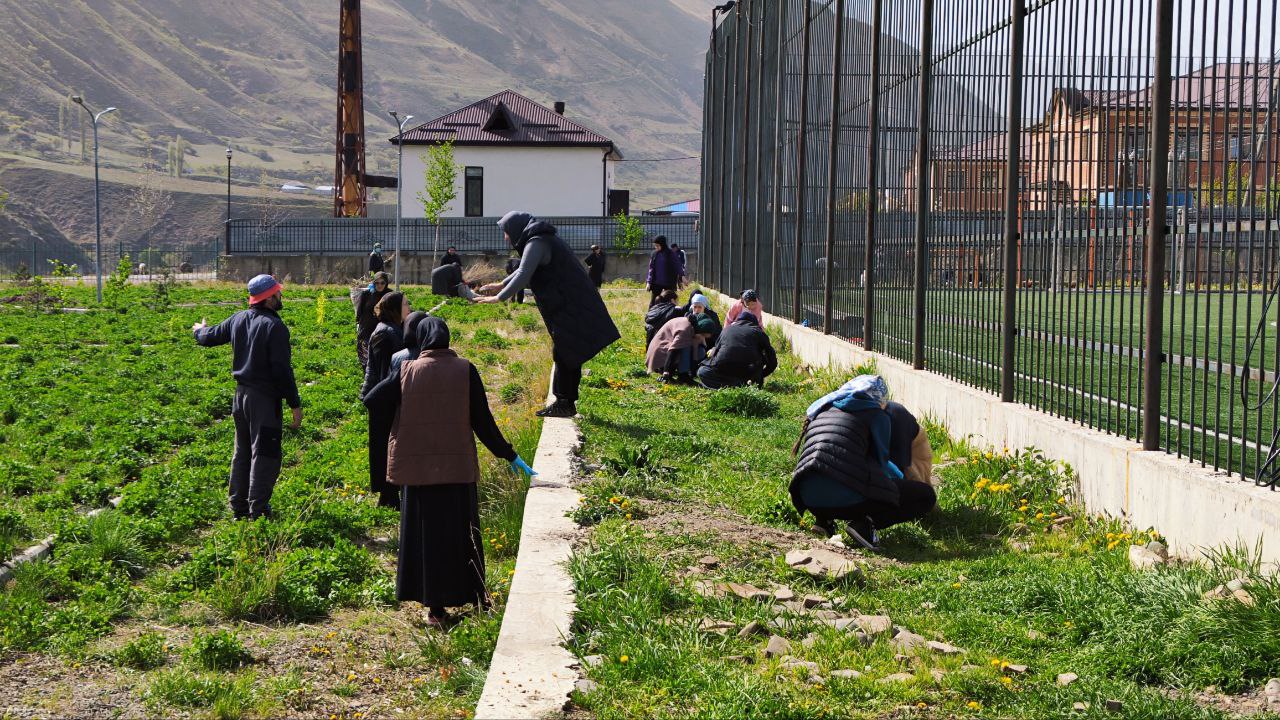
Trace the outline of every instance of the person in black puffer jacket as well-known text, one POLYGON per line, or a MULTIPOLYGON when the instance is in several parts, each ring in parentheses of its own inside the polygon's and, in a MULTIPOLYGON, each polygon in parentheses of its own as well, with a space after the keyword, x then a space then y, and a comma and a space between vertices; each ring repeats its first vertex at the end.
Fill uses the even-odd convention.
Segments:
POLYGON ((751 383, 762 385, 764 381, 777 367, 777 356, 768 336, 760 326, 757 317, 749 311, 742 311, 731 326, 723 331, 707 359, 698 370, 698 379, 707 388, 739 387, 751 383))
POLYGON ((646 348, 652 342, 653 338, 666 323, 685 314, 680 312, 680 308, 675 303, 676 295, 674 290, 665 290, 649 308, 645 316, 646 348))
MULTIPOLYGON (((888 410, 887 388, 880 376, 864 375, 856 377, 836 391, 814 402, 808 410, 802 435, 796 446, 798 457, 790 487, 791 500, 799 512, 812 512, 821 531, 829 533, 838 519, 847 522, 850 536, 865 548, 875 550, 880 546, 876 530, 923 517, 936 505, 936 493, 930 484, 905 478, 894 458, 893 435, 895 423, 888 410)), ((898 462, 909 461, 910 449, 898 462)))
MULTIPOLYGON (((369 341, 369 360, 360 394, 361 401, 389 374, 393 355, 405 348, 402 325, 405 318, 410 312, 410 303, 402 293, 392 292, 383 297, 374 309, 380 321, 369 341)), ((368 425, 368 453, 371 491, 379 495, 379 505, 390 507, 399 507, 399 488, 386 482, 388 444, 394 419, 370 413, 368 425)))

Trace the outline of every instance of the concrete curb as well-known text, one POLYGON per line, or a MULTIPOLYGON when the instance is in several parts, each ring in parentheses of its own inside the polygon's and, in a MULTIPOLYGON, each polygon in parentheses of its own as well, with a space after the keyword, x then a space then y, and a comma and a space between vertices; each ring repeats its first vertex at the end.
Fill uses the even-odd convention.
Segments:
MULTIPOLYGON (((1052 458, 1070 463, 1079 478, 1079 498, 1091 512, 1123 518, 1136 528, 1154 527, 1168 539, 1170 552, 1191 559, 1206 549, 1243 544, 1250 549, 1261 545, 1260 559, 1280 572, 1280 494, 1161 451, 1145 452, 1138 443, 1056 417, 1022 404, 1001 402, 997 396, 928 371, 915 371, 910 365, 876 352, 867 352, 845 340, 766 313, 763 324, 780 328, 791 342, 793 354, 814 366, 849 368, 873 359, 895 398, 917 412, 932 415, 958 437, 970 436, 977 441, 995 447, 1036 447, 1052 458)), ((733 299, 705 287, 705 294, 730 303, 733 299)))
POLYGON ((562 644, 570 635, 570 627, 576 608, 574 589, 567 567, 574 541, 580 534, 579 526, 567 515, 579 504, 580 494, 571 487, 574 454, 581 440, 574 419, 545 418, 533 465, 540 475, 534 477, 527 495, 515 573, 500 632, 482 694, 476 708, 475 720, 508 720, 518 718, 540 718, 561 713, 578 678, 577 660, 562 644))

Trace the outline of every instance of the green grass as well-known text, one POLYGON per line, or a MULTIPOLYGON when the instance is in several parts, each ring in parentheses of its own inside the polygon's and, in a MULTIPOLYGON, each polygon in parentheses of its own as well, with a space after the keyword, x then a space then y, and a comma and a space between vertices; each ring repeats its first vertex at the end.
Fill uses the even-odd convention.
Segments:
POLYGON ((1212 685, 1231 693, 1265 684, 1280 651, 1280 582, 1262 575, 1243 553, 1225 553, 1205 562, 1137 574, 1128 567, 1127 546, 1153 535, 1085 514, 1072 496, 1071 470, 1034 451, 980 450, 946 436, 944 428, 925 422, 942 466, 939 508, 926 519, 886 530, 884 557, 866 560, 866 580, 829 585, 792 572, 780 559, 786 550, 819 541, 803 532, 810 519, 796 517, 785 491, 794 462, 790 454, 806 404, 847 378, 805 372, 789 354, 768 386, 779 407, 776 417, 749 418, 712 409, 707 390, 662 385, 633 371, 642 363, 642 298, 616 289, 607 295, 625 338, 590 365, 601 386, 586 388, 580 405, 587 461, 600 468, 583 488, 584 504, 575 516, 592 527, 588 544, 571 561, 579 608, 569 646, 581 656, 600 655, 603 662, 586 670, 599 688, 575 699, 598 718, 666 716, 748 717, 1223 718, 1225 714, 1173 695, 1212 685), (836 601, 839 610, 886 614, 912 631, 965 648, 962 658, 924 654, 901 662, 885 638, 865 647, 846 634, 807 619, 784 633, 793 643, 791 654, 818 664, 820 672, 853 668, 864 675, 851 680, 827 679, 817 687, 759 654, 765 640, 699 632, 703 619, 766 622, 774 616, 765 605, 698 595, 691 586, 699 578, 753 583, 762 589, 785 583, 798 594, 815 593, 836 601), (1202 593, 1237 575, 1245 576, 1256 604, 1203 600, 1202 593), (884 684, 876 680, 903 670, 916 673, 911 683, 884 684), (706 553, 719 558, 718 568, 689 573, 706 553), (1076 672, 1082 679, 1065 689, 1054 683, 1060 672, 1076 672), (1003 663, 1028 665, 1027 675, 1005 675, 1003 663), (1118 714, 1102 709, 1108 698, 1124 702, 1118 714), (1071 712, 1077 700, 1092 704, 1087 713, 1071 712), (809 648, 799 643, 810 631, 817 636, 809 648), (947 672, 938 682, 929 675, 933 668, 947 672), (751 665, 729 659, 740 655, 755 659, 751 665), (1062 516, 1074 518, 1055 530, 1053 523, 1062 516))
MULTIPOLYGON (((290 329, 305 418, 301 431, 285 433, 284 466, 273 497, 274 519, 234 523, 226 506, 226 468, 231 454, 229 348, 203 349, 192 343, 188 327, 203 316, 215 323, 244 306, 242 286, 217 284, 171 288, 171 304, 157 309, 144 302, 149 287, 125 288, 121 309, 92 309, 86 313, 47 313, 25 305, 0 305, 0 337, 14 336, 19 348, 0 347, 7 383, 0 387, 0 499, 9 511, 0 516, 0 545, 20 547, 49 532, 57 535, 51 560, 23 565, 0 595, 0 653, 43 653, 78 661, 98 657, 143 673, 123 680, 146 696, 150 715, 173 715, 196 706, 215 715, 280 715, 305 709, 302 704, 281 708, 278 688, 295 670, 263 661, 272 645, 304 632, 317 632, 316 652, 332 652, 354 617, 379 616, 382 622, 337 649, 361 676, 420 669, 424 677, 449 676, 448 693, 431 683, 378 690, 414 698, 425 715, 453 715, 474 708, 501 620, 519 538, 527 482, 481 448, 481 523, 494 611, 468 614, 446 634, 411 625, 412 612, 393 610, 397 513, 378 507, 368 492, 366 412, 356 399, 361 371, 354 352, 354 320, 344 287, 289 287, 282 317, 290 329), (120 507, 85 520, 80 513, 121 495, 120 507), (181 667, 168 668, 169 649, 191 646, 181 667), (249 670, 235 669, 250 657, 258 659, 249 670)), ((498 425, 521 454, 532 459, 541 427, 534 413, 545 395, 550 345, 533 306, 476 305, 452 299, 436 313, 450 322, 457 350, 480 369, 498 425)), ((308 681, 307 702, 335 703, 346 670, 308 681)), ((57 288, 70 306, 93 306, 91 286, 57 288)), ((406 288, 414 308, 427 309, 442 301, 419 288, 406 288)), ((39 678, 53 687, 74 678, 39 678)), ((358 693, 367 702, 371 686, 366 683, 358 693)))

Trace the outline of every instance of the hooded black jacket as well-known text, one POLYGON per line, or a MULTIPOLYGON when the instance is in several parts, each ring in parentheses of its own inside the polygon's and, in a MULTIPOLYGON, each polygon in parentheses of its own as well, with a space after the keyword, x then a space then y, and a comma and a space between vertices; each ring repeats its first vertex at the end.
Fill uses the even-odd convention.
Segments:
POLYGON ((790 489, 793 503, 800 512, 807 510, 798 493, 798 481, 810 472, 838 480, 870 501, 882 502, 897 506, 900 497, 897 482, 885 473, 883 465, 877 457, 871 438, 872 423, 889 423, 885 412, 878 408, 849 412, 833 406, 821 412, 809 422, 803 435, 790 489))
POLYGON ((767 334, 759 325, 757 318, 751 312, 742 312, 732 325, 723 330, 715 345, 715 349, 705 362, 717 375, 744 381, 758 381, 771 374, 777 368, 777 358, 767 334))
POLYGON ((598 291, 588 276, 583 265, 558 235, 553 224, 519 213, 503 229, 514 242, 514 249, 522 256, 530 243, 542 243, 550 259, 534 271, 528 287, 534 294, 538 308, 553 342, 554 350, 568 363, 584 364, 621 337, 598 291), (524 218, 529 218, 521 231, 516 229, 524 218))
POLYGON ((660 301, 651 306, 645 315, 646 347, 652 342, 653 338, 662 327, 668 322, 684 315, 673 302, 664 302, 660 301))
POLYGON ((360 393, 361 398, 374 388, 389 373, 392 355, 404 348, 403 330, 398 326, 380 322, 371 336, 369 343, 369 357, 364 380, 360 393))

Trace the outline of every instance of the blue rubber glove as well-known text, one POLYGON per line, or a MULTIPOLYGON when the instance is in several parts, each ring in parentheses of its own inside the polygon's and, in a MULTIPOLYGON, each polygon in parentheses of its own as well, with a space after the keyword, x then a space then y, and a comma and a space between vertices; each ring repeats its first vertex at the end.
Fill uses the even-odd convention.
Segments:
POLYGON ((536 471, 524 461, 521 457, 517 456, 510 464, 511 471, 522 472, 530 477, 538 475, 536 471))
POLYGON ((885 466, 893 479, 900 480, 904 478, 904 474, 901 469, 900 470, 893 461, 885 461, 885 466))
POLYGON ((371 281, 367 288, 368 292, 374 292, 375 290, 375 284, 371 281))

